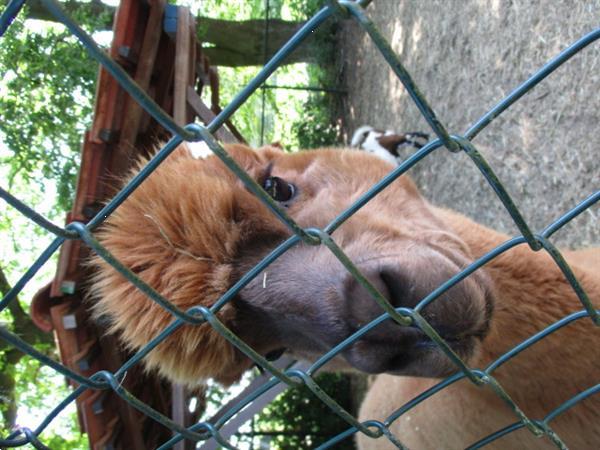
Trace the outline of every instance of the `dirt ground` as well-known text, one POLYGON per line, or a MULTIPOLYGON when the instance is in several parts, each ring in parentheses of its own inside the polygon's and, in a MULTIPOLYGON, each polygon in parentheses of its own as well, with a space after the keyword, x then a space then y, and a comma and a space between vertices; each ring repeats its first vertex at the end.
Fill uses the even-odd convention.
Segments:
MULTIPOLYGON (((453 134, 461 134, 488 110, 560 51, 599 25, 600 1, 428 0, 376 0, 366 9, 370 17, 389 41, 441 120, 453 134)), ((600 42, 595 42, 571 59, 485 129, 473 142, 489 162, 535 232, 539 231, 600 188, 600 42)), ((369 38, 354 21, 344 21, 338 50, 342 53, 347 94, 344 105, 346 134, 363 124, 400 131, 415 130, 431 131, 402 86, 391 71, 369 38)), ((432 203, 452 207, 489 226, 513 234, 518 233, 502 204, 464 153, 453 154, 441 147, 409 172, 432 203)), ((552 241, 564 246, 600 245, 600 207, 598 203, 556 234, 552 241)))

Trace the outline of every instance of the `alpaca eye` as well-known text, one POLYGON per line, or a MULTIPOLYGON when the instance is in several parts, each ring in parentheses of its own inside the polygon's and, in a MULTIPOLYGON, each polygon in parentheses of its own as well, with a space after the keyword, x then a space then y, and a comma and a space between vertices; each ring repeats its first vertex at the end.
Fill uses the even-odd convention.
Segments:
POLYGON ((268 194, 275 200, 281 202, 287 201, 291 199, 295 194, 296 190, 295 186, 291 183, 289 183, 278 177, 272 176, 265 179, 263 183, 263 187, 268 194))

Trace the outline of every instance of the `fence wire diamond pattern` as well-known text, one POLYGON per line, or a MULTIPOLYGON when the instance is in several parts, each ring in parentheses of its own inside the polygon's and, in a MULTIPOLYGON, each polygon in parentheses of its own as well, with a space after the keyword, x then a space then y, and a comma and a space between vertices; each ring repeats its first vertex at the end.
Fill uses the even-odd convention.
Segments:
MULTIPOLYGON (((219 434, 220 428, 239 411, 279 382, 288 385, 304 384, 334 412, 348 422, 348 429, 319 447, 328 448, 356 433, 363 433, 373 438, 387 439, 399 448, 404 448, 401 436, 394 436, 389 429, 390 424, 435 393, 464 378, 478 385, 487 385, 512 408, 516 422, 475 443, 469 448, 479 448, 524 426, 537 436, 546 435, 559 449, 567 446, 551 428, 552 420, 579 402, 600 391, 600 383, 581 392, 542 418, 527 417, 494 377, 494 371, 519 353, 564 326, 578 320, 590 320, 600 326, 600 311, 596 310, 563 257, 551 241, 552 235, 600 199, 600 190, 594 193, 540 232, 531 229, 488 163, 471 141, 497 117, 561 65, 600 37, 600 29, 587 34, 558 55, 484 115, 463 134, 451 134, 433 111, 411 76, 364 11, 369 1, 331 0, 283 46, 255 77, 214 120, 205 127, 194 124, 181 127, 135 84, 125 71, 102 51, 88 34, 63 12, 56 0, 40 0, 44 7, 70 30, 86 48, 118 81, 125 90, 163 126, 172 133, 172 137, 147 165, 87 224, 75 222, 63 228, 54 224, 0 187, 0 197, 28 218, 56 236, 53 241, 0 302, 0 311, 6 309, 40 268, 66 240, 79 239, 126 277, 150 298, 173 315, 173 323, 115 372, 101 371, 90 377, 82 376, 44 355, 6 329, 0 328, 0 338, 79 384, 35 429, 22 428, 0 439, 0 448, 17 447, 30 444, 37 448, 47 448, 37 437, 59 413, 87 389, 112 390, 131 405, 175 432, 175 436, 159 448, 165 449, 184 439, 202 441, 213 437, 225 448, 235 448, 219 434), (355 19, 373 41, 390 67, 398 77, 437 137, 411 156, 323 229, 304 229, 294 222, 249 175, 242 170, 213 137, 213 133, 258 89, 292 52, 316 29, 335 14, 355 19), (184 141, 203 141, 292 232, 293 236, 277 247, 233 286, 211 307, 194 307, 186 311, 180 310, 142 281, 105 250, 94 237, 93 231, 184 141), (480 171, 513 219, 521 234, 512 238, 477 260, 433 291, 414 308, 395 308, 374 288, 336 244, 331 234, 350 217, 387 186, 417 163, 444 147, 451 152, 465 152, 480 171), (324 245, 330 250, 382 308, 383 314, 329 351, 305 370, 279 370, 236 336, 217 319, 216 313, 248 283, 284 252, 301 242, 312 245, 324 245), (446 291, 497 256, 518 245, 527 245, 534 251, 547 251, 572 285, 582 305, 582 310, 565 317, 520 344, 483 369, 469 368, 421 315, 422 310, 446 291), (188 428, 184 428, 134 397, 120 385, 127 371, 174 331, 185 324, 196 326, 207 322, 273 377, 270 381, 241 401, 215 423, 200 422, 188 428), (311 376, 340 352, 389 317, 404 326, 418 327, 443 350, 459 370, 395 411, 384 421, 359 422, 319 388, 311 376)), ((4 33, 26 0, 11 0, 0 18, 0 33, 4 33)))

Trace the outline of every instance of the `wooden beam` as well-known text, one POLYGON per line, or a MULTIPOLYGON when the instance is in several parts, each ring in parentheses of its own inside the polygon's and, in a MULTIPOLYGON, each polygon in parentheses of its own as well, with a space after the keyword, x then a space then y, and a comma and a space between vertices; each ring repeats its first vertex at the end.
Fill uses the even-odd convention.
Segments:
MULTIPOLYGON (((177 12, 177 20, 174 70, 173 103, 173 118, 178 125, 183 126, 193 119, 189 112, 187 100, 187 90, 189 86, 193 85, 195 77, 194 60, 196 40, 193 30, 193 20, 189 9, 179 6, 177 12)), ((186 427, 188 423, 189 414, 187 406, 187 398, 184 386, 174 384, 172 388, 172 419, 180 425, 186 427)), ((184 440, 175 444, 174 450, 187 450, 194 447, 194 443, 184 440)))
MULTIPOLYGON (((196 114, 205 125, 211 122, 215 118, 215 114, 207 107, 200 97, 190 85, 187 90, 187 101, 196 114)), ((239 143, 239 140, 226 128, 221 126, 214 134, 217 139, 225 143, 239 143)))
POLYGON ((194 121, 195 115, 193 111, 189 106, 187 100, 187 88, 196 86, 196 57, 199 44, 196 38, 196 25, 194 17, 190 14, 189 18, 188 31, 189 46, 188 53, 188 71, 187 75, 188 77, 186 89, 184 95, 186 98, 185 102, 186 104, 186 123, 190 123, 194 121))
MULTIPOLYGON (((98 143, 107 142, 116 131, 116 126, 121 108, 119 107, 123 99, 123 92, 118 82, 101 66, 97 86, 95 115, 91 135, 92 141, 98 143)), ((131 46, 134 36, 134 30, 140 6, 139 0, 122 0, 117 10, 113 24, 113 40, 110 51, 110 56, 114 59, 118 58, 118 49, 122 46, 131 46)))
POLYGON ((176 123, 181 126, 185 125, 187 121, 187 107, 186 94, 189 83, 190 63, 189 57, 191 40, 190 39, 190 13, 188 8, 182 7, 178 7, 177 22, 176 47, 175 53, 174 92, 173 116, 176 123))
MULTIPOLYGON (((140 88, 147 92, 149 88, 154 66, 155 66, 161 34, 159 31, 161 29, 165 5, 165 0, 154 0, 151 4, 150 11, 144 34, 143 40, 134 79, 140 88)), ((127 99, 126 111, 123 119, 119 147, 113 158, 123 158, 126 162, 130 160, 135 152, 136 140, 139 133, 142 116, 147 114, 136 100, 128 96, 127 99)))

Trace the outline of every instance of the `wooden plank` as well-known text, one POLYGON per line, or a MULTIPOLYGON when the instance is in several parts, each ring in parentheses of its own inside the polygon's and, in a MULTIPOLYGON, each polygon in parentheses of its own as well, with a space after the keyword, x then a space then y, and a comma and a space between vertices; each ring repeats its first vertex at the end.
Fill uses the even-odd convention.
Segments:
MULTIPOLYGON (((165 0, 156 0, 152 3, 145 31, 134 79, 143 91, 149 92, 151 78, 153 74, 161 36, 161 26, 165 5, 165 0)), ((129 96, 127 96, 124 118, 121 127, 121 132, 119 145, 113 157, 113 170, 123 173, 129 165, 136 148, 136 139, 139 133, 143 115, 148 115, 137 102, 129 96)))
MULTIPOLYGON (((148 93, 148 91, 155 64, 162 32, 157 32, 161 27, 165 5, 165 0, 155 0, 151 8, 145 31, 134 79, 139 86, 148 93)), ((129 97, 127 101, 126 113, 123 122, 121 137, 122 144, 135 145, 135 139, 138 133, 141 117, 145 112, 141 106, 134 100, 129 97)))
MULTIPOLYGON (((122 99, 119 84, 101 65, 98 79, 96 97, 96 105, 91 135, 92 141, 99 143, 106 142, 111 132, 114 132, 114 121, 117 107, 122 99)), ((113 25, 113 40, 109 54, 113 59, 117 58, 119 47, 124 45, 128 38, 127 33, 131 35, 131 31, 127 31, 131 24, 138 6, 139 0, 123 0, 119 5, 115 14, 113 25)))
MULTIPOLYGON (((71 359, 71 356, 78 351, 78 340, 76 330, 72 329, 65 329, 63 322, 63 317, 73 311, 71 303, 63 303, 50 308, 50 315, 53 328, 55 331, 56 339, 61 360, 67 367, 71 368, 68 363, 71 359)), ((93 393, 89 390, 85 390, 76 400, 78 407, 78 418, 81 429, 87 432, 87 425, 84 411, 82 407, 83 402, 93 393)), ((69 384, 77 387, 77 383, 69 379, 69 384)))
MULTIPOLYGON (((122 68, 126 70, 129 75, 132 76, 133 66, 131 63, 126 63, 125 59, 119 56, 120 52, 125 48, 134 53, 139 52, 139 45, 137 42, 141 36, 141 30, 146 19, 148 7, 144 1, 136 0, 121 0, 115 19, 113 40, 111 46, 110 54, 113 60, 119 62, 122 68)), ((116 144, 119 138, 124 111, 123 105, 125 104, 128 94, 121 88, 120 84, 116 83, 118 87, 115 97, 115 104, 111 116, 112 122, 106 125, 105 130, 109 130, 108 137, 112 143, 116 144)))
MULTIPOLYGON (((97 447, 96 444, 104 439, 107 433, 107 423, 111 420, 108 409, 99 414, 95 414, 93 410, 93 405, 97 398, 97 395, 94 391, 88 390, 78 403, 83 417, 85 431, 88 435, 88 439, 91 447, 95 450, 100 450, 101 448, 97 447)), ((111 418, 114 422, 115 417, 111 418)))
POLYGON ((94 162, 94 145, 99 145, 93 143, 90 139, 90 133, 85 131, 83 144, 81 150, 81 159, 80 168, 78 173, 77 180, 74 203, 71 211, 76 215, 82 212, 92 191, 93 191, 94 177, 91 173, 94 162))
MULTIPOLYGON (((86 222, 94 212, 95 206, 103 199, 105 194, 101 180, 101 176, 105 170, 106 160, 105 145, 94 142, 91 138, 91 133, 86 132, 82 149, 82 158, 78 176, 76 193, 72 211, 67 216, 66 222, 79 221, 86 222)), ((55 276, 52 285, 50 296, 54 298, 61 297, 72 290, 64 283, 71 283, 75 289, 75 284, 81 279, 79 267, 82 252, 87 255, 87 250, 81 246, 80 241, 67 241, 60 248, 59 259, 55 276)))
MULTIPOLYGON (((191 86, 188 86, 187 93, 187 101, 196 114, 205 125, 211 122, 215 118, 215 114, 207 107, 200 97, 191 86)), ((217 139, 225 143, 239 143, 238 139, 225 127, 220 127, 214 134, 217 139)))
POLYGON ((189 56, 190 52, 190 13, 188 8, 182 7, 178 7, 177 23, 176 46, 175 52, 174 93, 173 116, 176 123, 181 126, 185 125, 187 121, 187 87, 189 82, 190 64, 189 56))
POLYGON ((143 42, 143 37, 145 33, 145 24, 147 23, 150 11, 150 6, 147 0, 136 0, 129 16, 129 20, 125 27, 125 34, 117 49, 117 54, 114 58, 133 75, 136 64, 137 64, 143 42))
MULTIPOLYGON (((154 66, 154 75, 151 81, 151 85, 150 89, 153 93, 153 97, 158 104, 168 113, 172 115, 173 82, 175 69, 173 64, 175 52, 175 45, 172 39, 166 33, 162 33, 158 51, 157 60, 161 63, 154 66)), ((153 119, 151 118, 147 121, 145 121, 139 132, 146 133, 150 132, 157 136, 162 137, 161 133, 165 133, 164 128, 153 119)))
POLYGON ((87 213, 86 207, 91 204, 99 201, 103 199, 103 190, 100 184, 100 178, 105 166, 105 144, 98 144, 92 140, 90 132, 86 132, 84 136, 84 141, 81 153, 81 162, 77 180, 76 194, 71 213, 71 220, 87 221, 90 218, 87 213))
POLYGON ((72 311, 72 306, 68 303, 64 303, 50 308, 51 321, 57 337, 58 344, 61 360, 71 368, 70 364, 71 358, 78 350, 77 338, 74 331, 65 329, 63 322, 63 317, 72 311))
MULTIPOLYGON (((187 89, 190 83, 190 74, 194 72, 193 61, 190 61, 190 52, 196 48, 191 42, 195 43, 194 36, 190 31, 190 27, 192 21, 189 9, 179 6, 177 13, 177 31, 175 39, 174 83, 173 88, 173 117, 176 123, 182 126, 186 124, 189 119, 187 97, 187 89)), ((172 407, 171 415, 173 420, 178 424, 185 427, 187 424, 187 415, 186 396, 184 387, 180 385, 173 385, 172 390, 172 407)), ((191 445, 184 440, 174 446, 174 450, 186 450, 191 445)))
POLYGON ((186 89, 184 93, 186 106, 186 123, 194 123, 195 115, 193 111, 189 106, 187 100, 187 88, 196 86, 196 58, 198 43, 196 37, 196 24, 193 16, 190 13, 189 18, 188 30, 189 36, 188 63, 188 71, 187 75, 188 77, 186 89))
MULTIPOLYGON (((144 442, 143 429, 139 424, 139 420, 137 414, 137 410, 128 403, 119 398, 114 397, 116 400, 114 410, 119 415, 121 423, 126 431, 126 436, 122 437, 127 440, 127 448, 131 450, 145 450, 147 447, 144 442)), ((100 346, 104 350, 102 355, 105 368, 114 373, 123 365, 123 359, 120 354, 112 350, 120 347, 120 343, 115 335, 104 335, 99 340, 100 346)), ((132 377, 136 382, 135 377, 130 376, 128 380, 127 372, 122 380, 124 388, 130 390, 133 384, 132 377)), ((150 403, 147 398, 141 398, 141 400, 150 403)))
POLYGON ((103 436, 96 442, 93 448, 95 450, 104 450, 117 448, 117 437, 121 429, 118 417, 115 417, 107 423, 105 432, 103 436))
MULTIPOLYGON (((72 293, 75 291, 82 275, 79 266, 79 261, 82 248, 81 240, 67 240, 62 246, 59 255, 59 260, 55 277, 53 280, 50 295, 53 298, 59 298, 72 293)), ((73 222, 68 217, 67 223, 73 222)))
POLYGON ((113 25, 113 39, 110 54, 112 58, 116 59, 118 56, 118 49, 123 46, 132 47, 135 36, 135 27, 138 21, 138 15, 140 7, 140 0, 121 0, 117 9, 113 25))
POLYGON ((101 66, 99 70, 93 125, 90 133, 92 141, 99 144, 106 142, 104 132, 112 130, 114 111, 117 104, 118 84, 114 78, 101 66))
MULTIPOLYGON (((174 422, 186 428, 188 415, 187 412, 186 397, 185 388, 181 385, 177 384, 173 384, 171 392, 172 392, 172 406, 171 417, 174 422)), ((186 450, 189 446, 186 440, 182 440, 173 446, 173 450, 186 450)))

